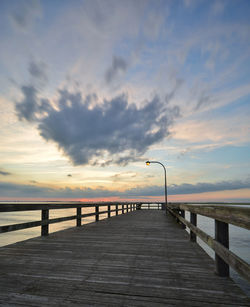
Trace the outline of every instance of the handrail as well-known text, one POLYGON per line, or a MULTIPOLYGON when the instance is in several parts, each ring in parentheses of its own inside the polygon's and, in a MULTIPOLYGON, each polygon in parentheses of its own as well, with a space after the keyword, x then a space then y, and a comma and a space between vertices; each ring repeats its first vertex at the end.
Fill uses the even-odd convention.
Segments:
POLYGON ((180 204, 170 204, 167 206, 171 209, 175 209, 184 210, 197 214, 216 219, 217 220, 237 226, 248 229, 250 230, 250 208, 230 205, 231 206, 219 205, 206 205, 180 204))
POLYGON ((95 222, 99 221, 99 216, 105 214, 110 218, 112 212, 115 212, 118 216, 119 212, 126 213, 136 210, 136 203, 87 203, 89 204, 81 203, 61 203, 48 203, 44 204, 38 203, 27 203, 0 203, 0 212, 28 211, 39 210, 41 211, 41 220, 15 224, 0 226, 0 233, 4 233, 19 230, 40 226, 41 226, 41 235, 46 237, 49 233, 49 225, 52 224, 72 220, 76 220, 76 226, 79 227, 81 226, 81 219, 85 217, 95 216, 95 222), (76 215, 69 216, 49 219, 49 210, 55 210, 58 209, 76 209, 76 215), (94 212, 82 214, 82 208, 95 208, 94 212), (99 207, 107 207, 107 210, 103 211, 99 211, 99 207), (111 209, 111 206, 115 206, 115 209, 111 209))
POLYGON ((182 224, 184 228, 187 227, 190 229, 190 241, 196 242, 196 236, 197 236, 210 247, 215 251, 215 259, 216 273, 221 276, 229 276, 229 265, 243 277, 250 282, 250 265, 245 261, 229 250, 229 237, 228 224, 232 224, 246 229, 250 229, 250 208, 242 207, 219 205, 220 206, 212 205, 174 204, 169 204, 166 211, 176 218, 178 222, 182 224), (197 214, 212 218, 215 220, 215 238, 213 238, 197 227, 197 214), (185 219, 185 211, 190 211, 190 222, 185 219))
POLYGON ((23 211, 29 211, 47 209, 54 209, 52 210, 61 209, 77 208, 92 207, 96 206, 103 207, 109 205, 126 205, 135 204, 137 203, 127 202, 109 202, 93 203, 71 202, 48 202, 44 203, 34 202, 0 202, 0 212, 4 212, 23 211))

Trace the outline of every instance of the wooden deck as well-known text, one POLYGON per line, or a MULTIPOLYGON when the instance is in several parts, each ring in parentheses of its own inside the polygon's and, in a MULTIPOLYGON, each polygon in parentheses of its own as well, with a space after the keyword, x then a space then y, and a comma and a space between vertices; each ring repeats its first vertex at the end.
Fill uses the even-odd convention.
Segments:
POLYGON ((249 300, 235 284, 228 278, 218 277, 214 272, 214 263, 196 243, 191 243, 187 233, 178 225, 174 223, 172 217, 165 215, 163 211, 153 210, 138 210, 125 215, 121 215, 80 227, 54 233, 47 237, 40 237, 0 248, 0 306, 136 306, 250 306, 249 300))

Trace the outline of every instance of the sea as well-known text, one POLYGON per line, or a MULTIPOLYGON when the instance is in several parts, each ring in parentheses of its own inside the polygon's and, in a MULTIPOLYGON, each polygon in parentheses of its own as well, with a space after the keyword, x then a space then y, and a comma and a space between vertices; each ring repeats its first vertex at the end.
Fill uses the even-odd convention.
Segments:
MULTIPOLYGON (((229 249, 234 253, 245 261, 250 264, 250 231, 233 225, 229 225, 229 249)), ((41 211, 30 211, 0 212, 0 226, 15 224, 34 221, 39 221, 41 218, 41 211)), ((21 241, 40 236, 41 232, 41 226, 27 229, 0 234, 0 247, 15 243, 21 241)), ((214 220, 210 218, 199 215, 197 217, 197 226, 202 230, 214 238, 214 220)), ((236 272, 230 268, 230 276, 250 298, 250 284, 236 272)), ((68 221, 49 225, 49 233, 55 232, 76 226, 76 220, 68 221)), ((58 209, 56 210, 50 210, 49 217, 53 218, 70 216, 76 214, 76 209, 58 209)), ((206 252, 210 257, 214 259, 215 255, 214 251, 201 240, 197 237, 197 242, 206 252)), ((82 218, 82 224, 91 223, 95 221, 95 216, 82 218)), ((84 208, 84 213, 89 213, 93 212, 94 208, 84 208)), ((107 218, 107 214, 101 214, 99 220, 107 218)), ((186 211, 186 219, 189 220, 189 213, 186 211)), ((111 212, 111 216, 115 216, 115 212, 111 212)), ((111 206, 111 210, 116 208, 115 206, 111 206)), ((244 207, 250 207, 250 205, 244 205, 244 207)), ((147 209, 147 205, 143 208, 147 209)), ((99 211, 105 210, 104 208, 99 211)))

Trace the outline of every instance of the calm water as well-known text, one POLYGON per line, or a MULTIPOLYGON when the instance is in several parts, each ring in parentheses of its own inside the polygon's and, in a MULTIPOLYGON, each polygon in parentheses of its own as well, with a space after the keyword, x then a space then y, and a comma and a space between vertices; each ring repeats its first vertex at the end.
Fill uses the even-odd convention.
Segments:
MULTIPOLYGON (((41 220, 41 210, 36 211, 12 212, 0 212, 0 226, 22 223, 26 222, 37 221, 41 220)), ((42 235, 41 234, 41 226, 7 233, 5 233, 0 235, 0 247, 11 244, 28 239, 42 235)), ((55 210, 49 210, 49 218, 54 218, 70 216, 76 215, 76 209, 59 209, 55 210)), ((49 233, 50 233, 76 226, 76 220, 71 220, 73 221, 68 221, 49 225, 49 233)), ((95 215, 90 217, 82 218, 82 224, 90 223, 95 221, 95 215)), ((82 208, 82 214, 94 212, 94 208, 82 208)), ((99 217, 100 220, 106 218, 107 218, 107 214, 104 214, 99 217)), ((102 207, 104 208, 99 211, 106 211, 106 207, 102 207)), ((115 209, 115 206, 111 206, 111 210, 115 209)), ((111 216, 115 215, 115 212, 111 212, 111 216)))
MULTIPOLYGON (((229 227, 230 250, 247 262, 250 263, 250 231, 231 225, 229 227)), ((0 213, 0 226, 20 223, 32 221, 36 221, 41 219, 41 210, 36 211, 17 212, 5 213, 0 213)), ((41 228, 39 227, 32 228, 3 234, 0 235, 0 247, 20 241, 35 237, 40 236, 41 228)), ((211 236, 214 237, 214 220, 199 215, 197 218, 197 226, 211 236)), ((250 296, 250 285, 234 271, 230 269, 231 276, 239 285, 244 291, 244 292, 250 296)), ((76 209, 60 209, 56 210, 50 210, 50 218, 54 218, 59 217, 75 215, 76 213, 76 209)), ((76 225, 76 220, 49 225, 49 232, 56 232, 76 225)), ((213 259, 215 256, 214 251, 210 248, 198 238, 198 243, 213 259)), ((95 221, 95 216, 91 217, 82 218, 82 224, 90 223, 95 221)), ((82 211, 83 214, 93 212, 94 208, 84 208, 82 211)), ((100 219, 108 218, 106 213, 100 216, 100 219)), ((186 217, 189 221, 189 214, 187 211, 186 217)), ((105 206, 99 211, 106 211, 105 206)), ((115 215, 115 212, 111 212, 111 216, 115 215)), ((115 206, 111 206, 111 209, 115 209, 115 206)))

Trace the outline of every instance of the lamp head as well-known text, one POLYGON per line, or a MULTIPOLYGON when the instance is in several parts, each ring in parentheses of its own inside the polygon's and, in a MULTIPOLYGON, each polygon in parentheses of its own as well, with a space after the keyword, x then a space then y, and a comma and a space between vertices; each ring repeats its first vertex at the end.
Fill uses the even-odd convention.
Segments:
POLYGON ((146 165, 150 165, 150 161, 146 161, 146 165))

